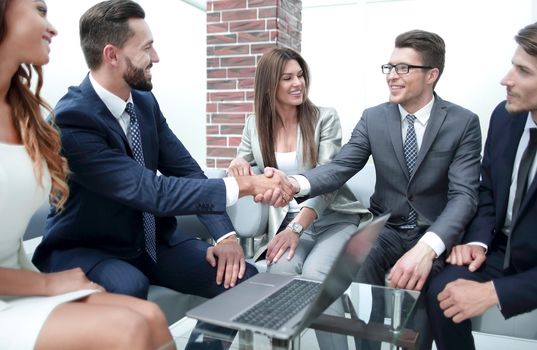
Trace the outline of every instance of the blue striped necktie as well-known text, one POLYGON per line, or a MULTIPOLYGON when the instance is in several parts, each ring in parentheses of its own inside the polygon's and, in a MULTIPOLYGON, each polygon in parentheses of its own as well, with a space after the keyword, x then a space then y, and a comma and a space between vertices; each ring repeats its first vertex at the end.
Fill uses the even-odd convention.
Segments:
MULTIPOLYGON (((134 158, 141 166, 145 167, 145 163, 144 159, 140 129, 133 104, 128 101, 126 108, 126 112, 130 116, 129 131, 131 139, 131 146, 134 158)), ((145 250, 154 262, 157 262, 156 247, 156 226, 155 217, 152 213, 143 212, 143 223, 145 238, 145 250)))

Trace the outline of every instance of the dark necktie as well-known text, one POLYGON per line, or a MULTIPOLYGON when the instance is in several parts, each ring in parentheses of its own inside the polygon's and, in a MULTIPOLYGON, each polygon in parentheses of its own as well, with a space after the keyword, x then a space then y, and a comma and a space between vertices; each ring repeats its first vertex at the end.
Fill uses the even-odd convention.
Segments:
POLYGON ((517 218, 520 207, 528 188, 528 179, 530 170, 537 151, 537 128, 530 128, 530 137, 527 148, 525 150, 522 156, 519 166, 517 178, 516 192, 513 204, 511 220, 511 227, 509 232, 504 261, 504 269, 508 267, 510 263, 511 233, 513 224, 517 218))
MULTIPOLYGON (((126 111, 130 118, 129 128, 131 139, 131 146, 134 158, 140 165, 145 167, 141 137, 139 124, 136 115, 133 104, 129 102, 126 107, 126 111)), ((156 226, 155 217, 152 213, 143 212, 143 223, 145 238, 145 250, 155 263, 157 259, 156 252, 156 226)))
MULTIPOLYGON (((414 124, 416 117, 410 114, 406 116, 406 118, 408 125, 406 137, 403 149, 408 171, 410 176, 412 176, 414 172, 416 164, 418 151, 417 140, 414 124)), ((400 227, 402 228, 409 229, 415 228, 417 224, 417 214, 415 210, 411 207, 410 208, 406 224, 400 227)))

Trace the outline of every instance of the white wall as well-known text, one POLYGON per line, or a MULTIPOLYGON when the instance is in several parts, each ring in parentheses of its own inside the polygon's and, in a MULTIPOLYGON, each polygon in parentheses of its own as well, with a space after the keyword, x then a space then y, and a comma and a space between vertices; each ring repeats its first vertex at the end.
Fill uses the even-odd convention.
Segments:
MULTIPOLYGON (((495 105, 504 98, 504 90, 498 83, 509 67, 515 45, 513 37, 521 27, 537 20, 537 7, 532 0, 303 0, 303 34, 302 53, 311 67, 313 81, 311 95, 313 102, 323 106, 335 106, 341 117, 345 143, 364 108, 386 101, 388 96, 385 78, 380 71, 380 65, 387 62, 391 53, 395 36, 404 31, 417 28, 438 32, 444 39, 447 47, 446 68, 436 90, 441 97, 471 109, 479 115, 484 134, 487 128, 489 116, 495 105)), ((154 92, 171 127, 201 165, 205 164, 206 135, 205 126, 206 62, 206 17, 204 12, 179 0, 138 0, 146 11, 147 19, 155 38, 155 46, 162 61, 153 67, 154 92)), ((45 84, 44 95, 53 106, 69 86, 79 84, 87 71, 79 45, 78 32, 78 20, 83 11, 99 1, 91 0, 48 0, 49 17, 60 33, 52 43, 51 63, 45 67, 45 84)))
POLYGON ((494 107, 505 98, 505 89, 498 83, 507 71, 516 45, 513 38, 520 28, 537 20, 537 7, 532 0, 331 0, 303 0, 303 30, 302 53, 311 68, 312 79, 311 98, 318 105, 333 106, 338 110, 342 124, 345 143, 348 139, 364 108, 388 101, 388 91, 384 76, 380 70, 380 65, 388 61, 393 49, 395 37, 402 32, 413 29, 422 29, 435 32, 442 36, 446 43, 446 68, 435 90, 442 98, 466 107, 479 115, 485 139, 490 115, 494 107))
MULTIPOLYGON (((152 68, 154 87, 153 91, 170 126, 201 166, 205 165, 206 144, 205 117, 206 82, 206 13, 179 0, 138 0, 146 13, 146 19, 152 31, 155 41, 155 47, 161 61, 152 68)), ((68 86, 79 84, 85 76, 87 69, 79 44, 78 27, 79 17, 90 7, 100 1, 93 0, 47 0, 50 20, 60 33, 53 39, 50 63, 45 68, 45 83, 43 95, 52 106, 66 93, 68 86)))

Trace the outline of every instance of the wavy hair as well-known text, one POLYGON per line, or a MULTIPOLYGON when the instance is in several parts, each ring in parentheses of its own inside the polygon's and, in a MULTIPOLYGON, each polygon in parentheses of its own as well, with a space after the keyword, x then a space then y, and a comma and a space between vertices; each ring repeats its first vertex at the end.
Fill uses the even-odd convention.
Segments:
MULTIPOLYGON (((15 128, 21 137, 23 143, 33 162, 35 176, 42 185, 42 178, 44 170, 45 161, 51 176, 52 186, 48 201, 60 211, 67 200, 69 192, 67 181, 68 168, 66 159, 60 155, 61 145, 59 134, 53 126, 53 118, 51 118, 51 124, 47 123, 43 116, 43 110, 48 111, 53 115, 51 107, 41 98, 40 94, 43 83, 42 67, 23 63, 12 77, 7 95, 7 101, 12 110, 12 115, 15 128), (31 90, 32 72, 36 72, 37 78, 35 92, 31 90)), ((0 0, 0 43, 4 38, 7 30, 5 20, 5 13, 7 8, 12 0, 0 0)))

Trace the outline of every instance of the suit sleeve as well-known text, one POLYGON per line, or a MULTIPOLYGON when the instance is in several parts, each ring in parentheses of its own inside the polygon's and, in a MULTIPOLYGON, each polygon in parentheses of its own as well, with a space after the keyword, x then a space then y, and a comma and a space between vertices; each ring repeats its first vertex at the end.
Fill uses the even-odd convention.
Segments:
MULTIPOLYGON (((159 152, 159 169, 163 174, 172 178, 182 178, 187 181, 190 179, 203 179, 202 186, 207 181, 212 181, 216 179, 209 180, 204 174, 197 162, 193 159, 188 151, 176 136, 170 129, 165 119, 158 108, 158 105, 155 100, 155 104, 159 118, 159 125, 158 130, 160 143, 159 152)), ((203 214, 204 211, 197 211, 198 218, 207 229, 213 238, 217 240, 222 236, 235 230, 231 221, 227 213, 224 208, 224 212, 203 214)), ((224 207, 227 194, 224 184, 224 193, 215 192, 212 194, 206 194, 209 196, 205 200, 214 200, 218 201, 224 198, 224 207)), ((199 199, 204 200, 204 198, 199 199)))
POLYGON ((364 167, 371 153, 371 149, 368 137, 367 126, 368 115, 366 110, 354 130, 348 143, 344 145, 331 162, 322 165, 301 174, 307 178, 311 185, 310 197, 314 197, 319 195, 337 190, 343 186, 351 177, 364 167))
POLYGON ((537 309, 537 267, 535 267, 526 271, 512 275, 493 280, 494 284, 500 303, 501 309, 501 313, 507 318, 537 309))
POLYGON ((468 228, 463 239, 463 243, 474 242, 480 242, 490 247, 494 235, 494 231, 496 220, 496 211, 493 190, 491 168, 493 160, 492 153, 492 142, 496 136, 494 136, 494 112, 488 131, 481 168, 481 178, 479 190, 479 205, 476 214, 468 228))
MULTIPOLYGON (((335 109, 331 108, 323 115, 321 115, 319 144, 317 146, 318 155, 317 158, 317 166, 323 165, 329 163, 335 156, 341 148, 341 142, 342 134, 340 121, 337 113, 335 109)), ((300 204, 300 207, 307 207, 313 209, 316 213, 318 219, 327 207, 331 204, 334 198, 337 194, 338 190, 308 199, 300 204)))
POLYGON ((428 230, 439 235, 448 250, 456 243, 460 240, 461 235, 465 228, 476 212, 478 201, 479 177, 481 153, 481 132, 478 117, 474 113, 469 120, 465 130, 456 150, 448 171, 448 190, 447 194, 448 200, 446 205, 442 212, 432 224, 428 230))
POLYGON ((152 213, 158 216, 169 216, 195 214, 225 214, 226 190, 222 179, 206 179, 200 169, 190 155, 169 129, 160 112, 156 121, 159 131, 159 161, 163 164, 161 177, 149 169, 141 166, 126 154, 124 150, 110 140, 110 130, 97 119, 87 115, 84 111, 69 110, 57 113, 57 122, 61 129, 62 143, 64 155, 69 159, 69 166, 72 173, 70 179, 86 189, 135 209, 152 213))

